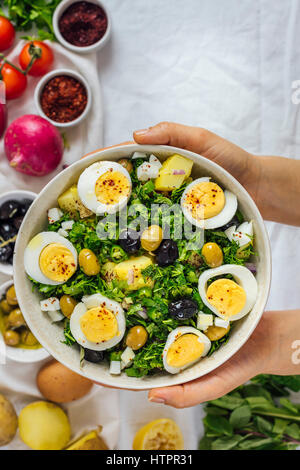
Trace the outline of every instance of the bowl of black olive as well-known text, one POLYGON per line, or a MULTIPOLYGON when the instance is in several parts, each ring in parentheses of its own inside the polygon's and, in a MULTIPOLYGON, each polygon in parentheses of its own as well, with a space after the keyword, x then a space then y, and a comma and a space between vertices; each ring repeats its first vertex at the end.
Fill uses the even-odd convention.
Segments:
POLYGON ((30 206, 37 195, 31 191, 21 190, 13 190, 0 195, 0 272, 9 275, 13 275, 13 258, 15 242, 20 228, 24 218, 30 206))

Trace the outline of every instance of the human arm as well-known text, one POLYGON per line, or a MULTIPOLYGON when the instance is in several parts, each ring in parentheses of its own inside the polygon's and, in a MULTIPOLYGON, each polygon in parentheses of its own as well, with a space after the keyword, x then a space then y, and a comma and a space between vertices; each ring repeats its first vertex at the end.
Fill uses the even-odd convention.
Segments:
POLYGON ((195 152, 217 163, 230 173, 243 185, 253 198, 265 219, 291 225, 300 226, 300 161, 276 156, 256 156, 244 150, 240 147, 207 130, 202 128, 186 126, 174 123, 162 122, 148 129, 134 132, 134 140, 140 144, 154 144, 169 145, 195 152))

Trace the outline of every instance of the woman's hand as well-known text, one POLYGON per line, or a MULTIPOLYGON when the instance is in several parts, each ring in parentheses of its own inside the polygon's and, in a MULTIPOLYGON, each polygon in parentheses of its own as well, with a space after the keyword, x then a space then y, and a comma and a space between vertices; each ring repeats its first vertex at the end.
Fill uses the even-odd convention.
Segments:
POLYGON ((282 311, 266 312, 252 335, 245 345, 229 360, 212 372, 196 380, 181 385, 155 389, 149 391, 149 398, 151 402, 163 403, 178 408, 188 407, 221 397, 237 387, 243 384, 251 378, 261 373, 281 375, 291 375, 300 373, 300 309, 291 311, 282 311))
POLYGON ((265 219, 292 225, 300 226, 300 161, 277 156, 254 156, 236 145, 203 128, 191 127, 173 123, 163 122, 151 128, 134 132, 134 140, 140 144, 152 144, 169 145, 188 150, 198 153, 220 165, 235 177, 246 189, 255 201, 265 219))
POLYGON ((163 122, 144 130, 135 131, 133 135, 136 142, 140 144, 151 144, 168 145, 192 151, 201 155, 213 161, 221 166, 234 176, 247 190, 256 201, 260 169, 258 159, 246 151, 234 144, 205 129, 196 127, 192 127, 174 123, 163 122))

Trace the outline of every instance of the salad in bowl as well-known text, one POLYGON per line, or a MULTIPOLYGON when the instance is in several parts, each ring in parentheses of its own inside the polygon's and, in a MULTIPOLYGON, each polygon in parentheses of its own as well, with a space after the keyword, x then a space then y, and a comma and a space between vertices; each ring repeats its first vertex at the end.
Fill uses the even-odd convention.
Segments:
MULTIPOLYGON (((178 149, 144 148, 135 145, 132 153, 129 146, 113 150, 113 158, 106 158, 105 151, 73 165, 58 176, 62 184, 55 187, 51 181, 35 202, 37 212, 31 216, 32 222, 39 212, 37 201, 43 197, 43 207, 47 207, 47 221, 35 223, 17 247, 17 257, 22 259, 25 273, 16 282, 17 288, 24 290, 24 281, 30 284, 35 306, 33 315, 23 306, 24 313, 30 326, 45 347, 41 333, 46 336, 45 327, 51 332, 50 352, 71 368, 100 382, 111 384, 136 382, 180 383, 205 373, 232 355, 250 335, 259 319, 268 293, 270 269, 267 237, 259 213, 250 197, 236 181, 231 185, 218 175, 218 171, 233 180, 231 176, 211 162, 199 166, 200 157, 178 149), (51 185, 52 200, 48 207, 43 193, 49 191, 51 185), (37 315, 43 318, 43 334, 37 315), (66 171, 72 178, 61 179, 66 171)), ((30 221, 30 212, 24 224, 30 221)))

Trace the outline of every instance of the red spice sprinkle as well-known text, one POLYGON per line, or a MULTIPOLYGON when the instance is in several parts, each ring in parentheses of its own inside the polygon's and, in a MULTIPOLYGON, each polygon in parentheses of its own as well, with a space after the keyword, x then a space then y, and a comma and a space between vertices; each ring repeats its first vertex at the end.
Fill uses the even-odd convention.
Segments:
POLYGON ((90 2, 80 1, 74 3, 67 8, 59 19, 59 29, 65 40, 77 47, 86 47, 94 44, 100 40, 104 35, 107 29, 107 25, 108 23, 106 13, 100 6, 90 2))
POLYGON ((61 75, 50 79, 43 89, 40 100, 42 108, 47 117, 54 121, 63 123, 72 121, 79 117, 83 112, 87 104, 87 92, 83 84, 78 80, 69 76, 61 75))

